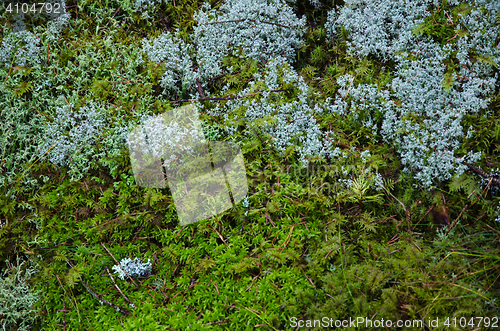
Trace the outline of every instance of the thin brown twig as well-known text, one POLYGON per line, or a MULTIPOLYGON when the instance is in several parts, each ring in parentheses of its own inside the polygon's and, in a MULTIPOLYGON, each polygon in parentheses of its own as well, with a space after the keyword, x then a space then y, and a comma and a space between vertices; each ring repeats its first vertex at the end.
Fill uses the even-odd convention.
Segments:
POLYGON ((111 19, 115 17, 118 12, 121 8, 121 5, 115 12, 111 18, 109 19, 107 23, 103 29, 104 31, 105 27, 106 29, 109 23, 110 23, 111 19))
POLYGON ((456 25, 454 23, 446 11, 444 11, 444 12, 452 24, 452 25, 456 25))
POLYGON ((337 144, 342 146, 348 149, 346 150, 354 156, 358 158, 359 158, 359 156, 355 154, 350 150, 350 146, 347 145, 343 143, 339 142, 335 142, 331 140, 328 134, 326 134, 326 138, 331 142, 334 144, 337 144))
POLYGON ((260 94, 266 92, 279 92, 283 91, 292 90, 292 88, 287 88, 289 89, 284 89, 265 91, 261 91, 241 96, 228 97, 214 98, 205 98, 187 99, 171 101, 169 102, 173 103, 188 102, 197 101, 209 101, 226 100, 230 100, 237 99, 249 96, 260 94))
POLYGON ((112 275, 108 267, 106 265, 105 267, 114 285, 120 293, 124 299, 128 302, 131 307, 135 307, 135 304, 130 301, 127 297, 122 291, 116 283, 113 276, 112 275))
POLYGON ((101 241, 101 244, 103 247, 119 266, 129 278, 135 286, 139 289, 139 286, 133 279, 126 271, 123 267, 112 254, 106 246, 101 241))
POLYGON ((323 82, 328 81, 334 78, 326 78, 328 79, 323 79, 318 82, 318 84, 322 83, 323 82))
POLYGON ((170 27, 165 23, 165 19, 166 19, 168 23, 168 18, 166 17, 162 17, 161 12, 158 12, 159 18, 159 20, 162 24, 165 30, 169 32, 171 31, 170 27))
POLYGON ((489 188, 492 182, 493 178, 494 177, 491 177, 487 185, 483 191, 482 191, 478 197, 476 194, 476 198, 474 202, 473 202, 471 206, 475 204, 480 198, 482 198, 483 193, 485 193, 486 191, 485 197, 487 193, 487 191, 489 188))
MULTIPOLYGON (((82 285, 86 288, 88 292, 92 295, 98 300, 103 303, 114 308, 115 310, 119 311, 126 316, 128 316, 132 314, 126 309, 122 307, 116 305, 110 302, 103 298, 98 294, 94 291, 92 289, 85 281, 81 280, 82 285)), ((74 265, 70 260, 69 260, 68 259, 68 263, 73 269, 74 265)))
POLYGON ((447 40, 447 42, 451 41, 452 40, 458 36, 458 33, 456 33, 455 36, 447 40))
POLYGON ((413 227, 414 230, 416 226, 428 215, 435 206, 437 204, 433 204, 433 206, 432 204, 424 215, 413 227))
POLYGON ((69 102, 67 100, 63 94, 63 97, 66 102, 69 106, 71 106, 69 102))
POLYGON ((134 236, 131 242, 132 243, 134 242, 138 234, 142 231, 145 226, 145 224, 142 224, 140 228, 134 236))
POLYGON ((226 246, 229 247, 219 232, 213 227, 209 224, 210 227, 215 231, 226 246))
POLYGON ((495 186, 500 186, 500 180, 489 174, 488 174, 483 170, 472 165, 468 163, 463 163, 470 169, 478 174, 484 178, 492 179, 492 184, 497 185, 495 186))
POLYGON ((316 287, 312 280, 311 281, 311 277, 310 279, 307 275, 304 274, 306 278, 307 278, 314 288, 316 288, 316 287))
MULTIPOLYGON (((88 226, 87 229, 103 225, 116 220, 120 218, 120 216, 117 217, 109 220, 99 224, 88 226)), ((101 190, 102 192, 102 189, 101 190)))
POLYGON ((12 66, 9 70, 9 71, 3 83, 5 84, 5 83, 11 72, 12 68, 12 66))
MULTIPOLYGON (((220 23, 232 23, 246 21, 251 21, 255 23, 257 22, 256 20, 252 19, 241 19, 237 20, 230 20, 224 21, 208 22, 203 24, 208 25, 220 23)), ((277 23, 265 21, 258 21, 262 23, 276 25, 282 27, 288 28, 292 28, 292 27, 277 23)))
MULTIPOLYGON (((472 74, 477 78, 480 80, 483 80, 484 81, 484 79, 480 78, 477 74, 470 70, 466 65, 462 64, 460 65, 463 66, 465 68, 472 74)), ((494 83, 492 84, 495 84, 493 85, 500 86, 500 84, 494 83)), ((484 85, 486 83, 483 83, 483 84, 484 85)))
POLYGON ((117 75, 117 77, 119 77, 128 81, 129 82, 136 84, 143 85, 142 83, 134 82, 121 76, 117 75))
POLYGON ((411 213, 409 208, 408 208, 398 199, 386 188, 381 184, 378 180, 374 179, 376 183, 380 186, 393 198, 397 201, 398 201, 401 206, 402 206, 404 211, 405 211, 408 229, 408 231, 410 234, 411 237, 411 213))
POLYGON ((227 75, 235 75, 240 73, 242 71, 240 70, 238 71, 236 71, 229 73, 220 74, 220 75, 209 78, 207 79, 210 80, 215 80, 223 77, 227 75))
POLYGON ((346 101, 344 100, 346 99, 348 95, 350 90, 355 78, 356 78, 357 74, 353 77, 353 78, 349 86, 345 96, 342 101, 346 101))
POLYGON ((265 217, 273 226, 274 228, 275 224, 267 213, 265 213, 265 217))
POLYGON ((105 82, 116 83, 124 83, 135 84, 139 84, 141 83, 137 83, 128 81, 107 81, 105 82))
POLYGON ((448 234, 458 221, 459 219, 468 207, 467 203, 463 208, 459 215, 452 224, 448 227, 447 234, 448 234))
POLYGON ((412 80, 418 76, 419 76, 419 73, 418 73, 408 81, 408 83, 412 81, 412 80))
POLYGON ((202 325, 202 326, 211 325, 217 324, 220 327, 222 323, 226 323, 230 322, 230 319, 225 319, 218 321, 210 322, 203 324, 202 325))
POLYGON ((63 299, 63 311, 64 309, 63 314, 63 330, 66 331, 66 323, 65 318, 66 312, 65 303, 63 299))
POLYGON ((500 235, 500 231, 497 230, 493 228, 487 224, 486 225, 486 226, 495 231, 499 233, 500 235))
POLYGON ((259 274, 258 274, 252 279, 252 283, 249 285, 245 291, 246 292, 252 287, 255 281, 255 279, 257 279, 260 275, 260 271, 259 274))
POLYGON ((290 242, 292 233, 295 226, 296 225, 292 225, 290 231, 282 245, 281 244, 279 249, 278 247, 278 251, 280 248, 282 253, 288 244, 290 242), (280 247, 283 246, 282 248, 280 247))
POLYGON ((35 107, 33 108, 41 115, 45 117, 51 122, 52 122, 52 120, 48 115, 44 114, 43 114, 35 107))

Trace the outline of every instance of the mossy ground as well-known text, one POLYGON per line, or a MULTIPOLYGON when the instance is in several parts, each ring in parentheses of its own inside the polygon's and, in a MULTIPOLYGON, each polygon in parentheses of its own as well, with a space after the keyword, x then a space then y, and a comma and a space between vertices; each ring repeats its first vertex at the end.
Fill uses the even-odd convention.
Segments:
MULTIPOLYGON (((336 131, 338 146, 345 150, 344 160, 312 160, 308 169, 300 169, 297 153, 292 147, 283 155, 272 149, 269 137, 257 134, 250 137, 239 133, 219 138, 240 140, 250 181, 249 207, 238 206, 210 219, 180 227, 169 190, 140 188, 135 183, 126 147, 109 154, 106 143, 97 141, 88 174, 74 181, 68 170, 43 161, 22 164, 27 175, 39 181, 36 188, 23 187, 15 178, 1 190, 0 256, 2 261, 19 255, 42 267, 29 284, 41 292, 39 302, 33 307, 36 317, 32 329, 57 330, 127 330, 290 329, 290 317, 306 319, 370 317, 387 320, 485 316, 498 316, 500 285, 500 224, 494 221, 498 196, 480 186, 478 174, 470 172, 439 185, 431 191, 423 190, 410 174, 404 174, 396 152, 373 136, 355 119, 332 115, 316 116, 323 129, 336 131), (153 275, 135 279, 135 284, 108 274, 114 264, 125 257, 152 259, 153 275), (383 181, 377 191, 364 173, 368 165, 382 173, 383 181), (355 183, 347 190, 339 180, 351 177, 355 183), (368 162, 359 157, 362 150, 371 150, 368 162), (452 226, 442 227, 445 217, 452 226), (103 299, 101 303, 88 289, 103 299)), ((151 11, 152 19, 142 19, 139 13, 126 13, 118 1, 69 1, 67 5, 71 15, 70 26, 62 30, 62 41, 44 50, 50 60, 45 74, 58 76, 58 89, 53 88, 46 97, 57 97, 63 90, 77 108, 95 100, 103 103, 110 121, 135 118, 137 112, 161 113, 179 105, 163 98, 158 81, 165 69, 155 63, 144 63, 134 82, 114 81, 144 37, 158 36, 164 29, 181 30, 187 40, 195 22, 192 17, 202 3, 182 0, 157 6, 151 11)), ((304 47, 297 55, 297 68, 319 101, 335 97, 337 76, 351 72, 357 82, 386 86, 392 78, 381 68, 395 65, 372 58, 355 59, 346 54, 345 38, 325 43, 324 21, 332 4, 317 10, 306 1, 299 1, 296 10, 307 17, 309 26, 304 47)), ((490 116, 471 116, 465 121, 474 128, 474 139, 463 145, 464 151, 483 151, 481 167, 486 171, 500 163, 500 97, 498 86, 488 109, 490 116)), ((2 79, 12 90, 14 100, 29 103, 38 77, 28 71, 7 74, 11 68, 4 68, 2 79)), ((232 89, 220 97, 243 90, 256 67, 251 60, 236 64, 228 58, 227 67, 240 66, 239 72, 214 80, 211 86, 214 94, 223 83, 231 83, 232 89)), ((215 136, 223 120, 201 113, 203 121, 215 136)), ((294 92, 282 92, 284 100, 293 100, 294 92)), ((41 122, 51 117, 38 108, 41 122)), ((220 101, 204 101, 208 109, 220 101)), ((437 28, 428 30, 444 39, 440 33, 437 28)))

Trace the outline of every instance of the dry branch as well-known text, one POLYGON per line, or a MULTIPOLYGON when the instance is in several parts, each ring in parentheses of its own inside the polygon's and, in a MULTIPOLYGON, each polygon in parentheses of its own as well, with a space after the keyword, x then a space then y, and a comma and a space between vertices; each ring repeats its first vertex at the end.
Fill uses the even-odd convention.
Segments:
POLYGON ((114 278, 111 273, 108 267, 106 265, 105 267, 114 285, 120 293, 125 300, 133 307, 135 307, 135 306, 125 295, 118 286, 115 281, 114 278))
POLYGON ((463 163, 470 169, 476 173, 484 178, 491 179, 493 184, 500 187, 500 179, 497 178, 488 174, 483 170, 472 165, 468 163, 463 163))
POLYGON ((287 88, 289 89, 284 89, 265 91, 261 91, 241 96, 228 97, 210 98, 206 98, 188 99, 172 101, 169 102, 174 103, 185 102, 200 101, 205 101, 224 100, 230 100, 237 99, 249 96, 260 94, 266 92, 279 92, 283 91, 292 90, 292 88, 287 88))
POLYGON ((136 286, 138 290, 140 286, 139 286, 127 272, 123 267, 112 254, 104 244, 104 243, 101 242, 101 244, 105 249, 108 253, 114 260, 129 278, 135 286, 136 286))
MULTIPOLYGON (((122 307, 116 305, 111 302, 110 302, 103 298, 92 289, 85 281, 81 280, 82 285, 86 288, 89 293, 93 295, 96 299, 120 312, 126 316, 128 316, 132 314, 126 309, 122 307)), ((68 259, 68 264, 73 268, 75 265, 69 260, 68 259)))

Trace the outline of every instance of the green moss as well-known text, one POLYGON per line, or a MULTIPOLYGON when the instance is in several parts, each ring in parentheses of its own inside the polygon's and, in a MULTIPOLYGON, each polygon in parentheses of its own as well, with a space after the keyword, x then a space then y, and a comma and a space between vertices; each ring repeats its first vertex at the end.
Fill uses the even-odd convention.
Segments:
MULTIPOLYGON (((279 153, 273 147, 273 136, 261 134, 263 126, 277 120, 271 116, 248 122, 243 119, 245 109, 231 109, 231 117, 209 115, 243 90, 252 87, 247 101, 261 102, 264 83, 258 79, 264 64, 235 55, 225 58, 222 63, 229 73, 202 83, 205 94, 222 100, 197 100, 206 139, 237 141, 243 152, 249 185, 247 205, 240 204, 212 218, 185 226, 180 226, 170 190, 137 187, 123 136, 146 115, 159 114, 178 106, 179 100, 165 98, 160 83, 166 69, 163 63, 141 62, 141 39, 157 37, 167 28, 179 31, 182 39, 191 44, 194 14, 202 2, 180 1, 157 4, 149 10, 150 19, 144 18, 126 1, 78 1, 78 20, 75 6, 69 9, 71 21, 55 43, 42 39, 41 64, 0 68, 0 128, 0 261, 24 255, 40 267, 25 284, 41 298, 29 313, 34 330, 55 328, 116 330, 219 329, 290 329, 290 318, 316 319, 364 316, 388 319, 413 319, 453 317, 492 316, 498 311, 499 225, 495 220, 499 196, 481 185, 477 174, 470 172, 440 183, 432 191, 424 190, 412 176, 405 173, 394 147, 382 142, 380 135, 363 123, 370 115, 378 131, 382 121, 381 110, 360 111, 354 114, 313 114, 321 129, 328 134, 338 152, 336 157, 312 158, 307 167, 301 166, 298 143, 279 153), (101 140, 95 142, 88 157, 74 161, 89 167, 74 181, 75 166, 58 167, 43 159, 35 147, 38 138, 54 121, 55 109, 67 103, 73 103, 75 111, 98 101, 107 120, 101 140), (113 265, 126 257, 152 261, 152 275, 124 280, 108 275, 113 265), (446 207, 447 228, 441 226, 435 205, 446 207), (228 126, 238 127, 234 134, 226 130, 228 126)), ((350 73, 355 86, 369 83, 381 90, 391 87, 393 62, 384 63, 371 56, 357 58, 347 55, 347 30, 325 43, 326 3, 320 11, 307 1, 297 1, 296 10, 310 22, 304 47, 298 52, 296 68, 310 88, 310 99, 321 106, 327 98, 338 98, 337 78, 350 73)), ((478 166, 489 174, 500 162, 500 93, 497 85, 486 113, 465 117, 464 127, 470 127, 472 137, 461 145, 461 152, 479 151, 484 154, 478 166)), ((470 10, 466 5, 439 9, 415 31, 444 42, 455 35, 465 34, 448 25, 445 9, 453 20, 470 10)), ((280 68, 277 83, 283 91, 270 98, 272 108, 287 104, 297 98, 298 90, 294 83, 286 83, 280 68)), ((453 53, 448 57, 445 87, 454 89, 458 64, 453 53)), ((11 16, 0 16, 0 26, 10 26, 11 16)), ((471 54, 475 61, 492 62, 491 58, 471 54)), ((409 112, 407 121, 419 121, 409 112)))

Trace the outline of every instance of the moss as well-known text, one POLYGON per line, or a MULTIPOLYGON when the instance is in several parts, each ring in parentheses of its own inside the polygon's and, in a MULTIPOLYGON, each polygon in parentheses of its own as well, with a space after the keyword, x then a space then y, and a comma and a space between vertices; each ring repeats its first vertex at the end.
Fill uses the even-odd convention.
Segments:
MULTIPOLYGON (((455 148, 457 155, 480 152, 482 157, 462 174, 435 180, 433 189, 426 187, 409 171, 396 143, 384 141, 382 132, 387 104, 401 111, 406 97, 387 94, 401 77, 396 70, 400 60, 379 58, 375 53, 356 55, 349 51, 354 26, 346 24, 333 35, 327 24, 332 3, 290 2, 290 12, 308 24, 301 49, 284 61, 246 57, 236 49, 220 60, 221 75, 200 79, 182 93, 167 94, 183 87, 162 85, 162 78, 169 69, 165 63, 148 61, 141 41, 156 39, 168 30, 192 49, 194 58, 188 70, 199 71, 194 32, 198 25, 194 18, 203 4, 189 1, 163 2, 148 6, 148 18, 124 1, 68 1, 69 25, 48 35, 48 25, 27 25, 27 31, 41 39, 22 41, 23 50, 36 52, 39 63, 12 63, 11 57, 0 68, 0 142, 0 259, 13 261, 17 255, 29 259, 38 271, 26 268, 31 278, 23 284, 24 302, 34 306, 8 312, 28 315, 33 330, 62 328, 115 330, 214 329, 290 329, 294 318, 305 320, 357 318, 421 320, 450 317, 493 316, 498 312, 499 234, 497 174, 500 162, 499 87, 495 84, 490 94, 476 97, 486 107, 461 118, 464 138, 455 148), (248 195, 241 203, 209 219, 181 227, 170 189, 145 188, 136 185, 124 136, 145 117, 160 114, 187 103, 186 98, 198 106, 206 139, 232 141, 242 148, 249 186, 248 195), (152 263, 149 275, 120 279, 111 270, 121 260, 137 256, 152 263), (315 148, 305 136, 318 134, 325 149, 315 148), (36 149, 57 136, 48 129, 59 132, 52 149, 36 149), (294 129, 275 137, 277 124, 294 129), (79 143, 70 149, 56 142, 60 139, 79 143), (67 109, 65 123, 57 113, 62 109, 67 109), (299 115, 307 110, 307 120, 299 115)), ((477 31, 469 31, 471 40, 449 23, 446 12, 455 23, 461 13, 468 25, 495 9, 488 0, 471 6, 448 1, 447 7, 434 8, 418 28, 421 38, 430 38, 441 47, 453 47, 442 62, 445 93, 462 92, 469 69, 484 77, 498 75, 495 58, 486 52, 477 31), (470 54, 463 51, 477 42, 470 54)), ((0 21, 2 42, 14 43, 10 29, 13 17, 2 11, 0 21)), ((426 123, 414 108, 403 119, 415 127, 426 123)), ((407 61, 415 61, 421 55, 408 53, 407 61)), ((213 0, 212 11, 222 4, 213 0)), ((24 275, 24 266, 15 275, 24 275)))

